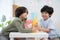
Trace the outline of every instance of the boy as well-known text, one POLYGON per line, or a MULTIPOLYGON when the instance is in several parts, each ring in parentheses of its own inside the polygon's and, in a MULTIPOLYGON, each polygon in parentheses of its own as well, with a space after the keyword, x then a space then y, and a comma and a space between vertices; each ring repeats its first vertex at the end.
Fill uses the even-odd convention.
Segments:
POLYGON ((49 34, 49 38, 47 39, 52 40, 59 40, 58 35, 56 32, 54 24, 52 20, 51 21, 51 17, 54 11, 52 7, 45 5, 41 10, 41 14, 43 19, 40 20, 39 25, 42 26, 36 29, 40 29, 38 30, 45 32, 49 34))
MULTIPOLYGON (((25 29, 24 26, 25 21, 27 18, 28 12, 27 8, 23 7, 18 7, 15 12, 15 16, 16 16, 14 20, 13 19, 12 23, 2 30, 2 36, 1 40, 10 40, 9 37, 9 33, 12 32, 19 32, 24 33, 28 33, 33 32, 31 31, 35 29, 25 29)), ((19 40, 18 38, 17 40, 19 40)))

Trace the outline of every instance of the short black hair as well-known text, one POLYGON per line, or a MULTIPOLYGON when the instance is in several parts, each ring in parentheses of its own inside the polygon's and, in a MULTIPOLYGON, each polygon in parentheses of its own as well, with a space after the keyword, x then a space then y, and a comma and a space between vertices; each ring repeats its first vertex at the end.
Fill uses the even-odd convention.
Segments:
POLYGON ((18 7, 15 11, 15 17, 19 17, 20 16, 24 13, 26 12, 28 15, 28 11, 26 7, 18 7))
POLYGON ((54 11, 52 7, 45 5, 41 10, 41 12, 46 12, 50 14, 48 15, 52 15, 54 11))

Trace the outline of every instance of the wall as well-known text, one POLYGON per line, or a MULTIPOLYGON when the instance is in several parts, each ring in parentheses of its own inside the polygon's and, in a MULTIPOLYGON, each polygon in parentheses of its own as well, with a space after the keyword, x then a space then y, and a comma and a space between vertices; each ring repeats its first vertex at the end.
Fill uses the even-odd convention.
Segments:
MULTIPOLYGON (((12 7, 13 1, 11 0, 0 0, 0 25, 1 23, 2 15, 5 15, 6 16, 6 20, 10 20, 12 16, 12 7)), ((3 27, 0 27, 0 32, 2 28, 3 27)))
POLYGON ((0 20, 3 14, 4 15, 5 15, 8 21, 10 18, 11 17, 12 17, 11 13, 12 15, 12 5, 13 1, 11 0, 0 0, 0 20))

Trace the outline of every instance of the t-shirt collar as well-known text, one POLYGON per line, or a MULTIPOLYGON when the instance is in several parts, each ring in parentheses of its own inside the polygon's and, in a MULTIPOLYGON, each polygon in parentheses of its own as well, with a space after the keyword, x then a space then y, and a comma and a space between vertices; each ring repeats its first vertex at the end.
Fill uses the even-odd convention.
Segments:
POLYGON ((50 20, 52 18, 48 18, 47 20, 44 20, 43 18, 41 19, 45 22, 50 20))

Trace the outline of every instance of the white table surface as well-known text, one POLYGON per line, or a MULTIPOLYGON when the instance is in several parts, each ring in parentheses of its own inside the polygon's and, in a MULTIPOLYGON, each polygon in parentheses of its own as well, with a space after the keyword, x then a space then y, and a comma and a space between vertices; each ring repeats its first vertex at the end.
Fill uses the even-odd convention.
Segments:
POLYGON ((15 32, 11 32, 9 36, 11 38, 30 38, 28 37, 33 38, 44 38, 42 37, 47 38, 48 38, 49 34, 48 36, 48 33, 43 32, 35 33, 23 33, 15 32))

